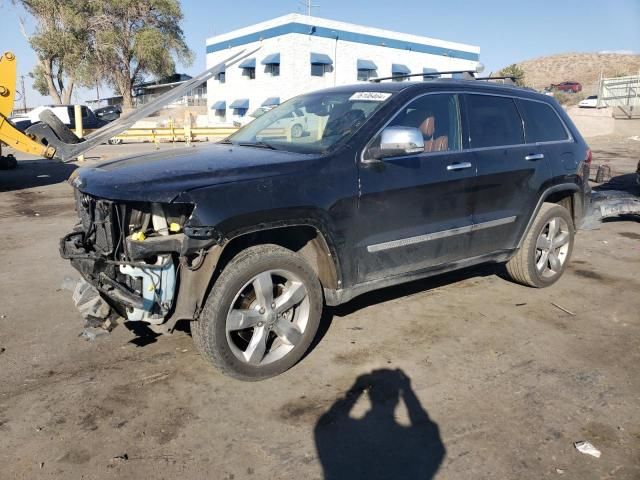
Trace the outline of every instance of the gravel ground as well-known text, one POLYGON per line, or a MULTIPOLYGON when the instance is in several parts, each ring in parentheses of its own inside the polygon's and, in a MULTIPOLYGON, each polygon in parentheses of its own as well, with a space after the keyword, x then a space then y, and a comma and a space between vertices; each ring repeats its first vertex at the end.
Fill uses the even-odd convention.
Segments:
MULTIPOLYGON (((75 222, 70 188, 64 180, 76 166, 46 161, 21 161, 18 170, 0 173, 0 230, 2 234, 0 289, 0 478, 186 478, 245 479, 353 478, 640 479, 640 294, 640 223, 629 218, 606 222, 599 230, 579 232, 570 268, 555 286, 542 290, 529 289, 503 280, 497 267, 475 268, 368 294, 327 313, 316 347, 294 369, 272 380, 249 384, 222 377, 198 355, 186 330, 170 336, 140 338, 123 326, 92 343, 78 337, 82 322, 62 284, 65 276, 77 276, 69 264, 58 257, 57 241, 75 222), (576 452, 572 442, 588 440, 603 453, 599 459, 576 452)), ((617 176, 632 172, 640 155, 640 142, 613 138, 593 139, 594 163, 608 162, 617 176)), ((95 155, 104 158, 156 148, 151 144, 100 147, 95 155)))

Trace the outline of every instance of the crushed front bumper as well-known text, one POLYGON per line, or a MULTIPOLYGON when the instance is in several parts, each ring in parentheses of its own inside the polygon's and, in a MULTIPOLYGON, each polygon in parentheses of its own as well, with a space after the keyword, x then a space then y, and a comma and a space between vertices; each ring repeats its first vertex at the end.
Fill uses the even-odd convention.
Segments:
MULTIPOLYGON (((60 242, 60 255, 64 258, 70 260, 73 267, 80 272, 84 280, 94 288, 108 304, 113 309, 121 316, 131 321, 143 321, 153 324, 162 324, 172 308, 176 286, 176 269, 172 253, 154 254, 155 263, 150 263, 143 261, 116 261, 88 250, 83 241, 86 232, 77 230, 63 237, 60 242)), ((159 242, 155 244, 155 250, 165 250, 176 245, 174 240, 167 237, 168 245, 164 248, 159 248, 159 242)), ((148 254, 149 249, 139 250, 148 254)), ((104 308, 100 312, 105 313, 104 308)), ((80 311, 86 317, 85 312, 80 311)))

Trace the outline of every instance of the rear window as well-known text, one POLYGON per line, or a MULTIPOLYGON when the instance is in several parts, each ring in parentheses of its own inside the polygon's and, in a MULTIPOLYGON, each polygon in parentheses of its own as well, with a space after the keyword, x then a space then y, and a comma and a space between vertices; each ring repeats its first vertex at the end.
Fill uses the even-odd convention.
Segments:
POLYGON ((561 120, 551 106, 545 103, 518 99, 518 107, 522 115, 524 120, 527 143, 556 141, 565 140, 568 138, 567 132, 561 120))
POLYGON ((524 135, 521 119, 513 99, 505 97, 469 94, 467 100, 470 134, 470 144, 471 148, 493 147, 524 144, 524 135))

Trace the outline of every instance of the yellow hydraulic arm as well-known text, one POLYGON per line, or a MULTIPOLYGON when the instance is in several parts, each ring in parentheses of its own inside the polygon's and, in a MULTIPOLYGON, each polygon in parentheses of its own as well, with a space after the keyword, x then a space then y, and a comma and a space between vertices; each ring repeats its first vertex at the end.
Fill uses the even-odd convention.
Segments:
POLYGON ((6 52, 0 56, 0 142, 4 143, 19 151, 47 158, 53 158, 55 154, 55 149, 51 147, 40 144, 33 139, 16 128, 8 119, 13 109, 14 105, 16 78, 16 66, 15 55, 10 52, 6 52))
POLYGON ((158 110, 173 100, 179 98, 224 70, 256 52, 261 48, 257 47, 250 51, 242 50, 233 54, 229 58, 178 86, 161 95, 154 101, 140 107, 134 111, 82 138, 78 138, 49 110, 42 111, 39 116, 39 121, 30 126, 25 133, 21 132, 7 119, 13 109, 16 79, 16 67, 15 56, 9 51, 0 56, 0 146, 3 142, 19 151, 47 158, 55 158, 64 162, 73 161, 85 152, 123 132, 139 120, 158 110))

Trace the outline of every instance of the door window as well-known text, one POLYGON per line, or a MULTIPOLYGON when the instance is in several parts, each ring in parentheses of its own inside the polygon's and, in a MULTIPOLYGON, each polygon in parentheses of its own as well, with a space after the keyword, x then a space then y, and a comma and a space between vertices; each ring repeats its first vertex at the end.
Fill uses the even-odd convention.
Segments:
MULTIPOLYGON (((460 118, 458 96, 454 94, 429 94, 420 97, 409 104, 400 111, 388 126, 400 126, 416 128, 420 130, 423 136, 426 152, 456 151, 461 149, 461 137, 460 118)), ((379 137, 373 146, 379 146, 379 137)))
POLYGON ((527 143, 558 141, 567 140, 568 136, 567 132, 562 122, 556 113, 550 105, 539 102, 517 99, 518 107, 524 119, 526 139, 527 143))
POLYGON ((469 94, 467 98, 467 105, 470 133, 470 144, 471 148, 497 147, 524 144, 524 134, 522 121, 513 99, 507 97, 473 94, 469 94))

